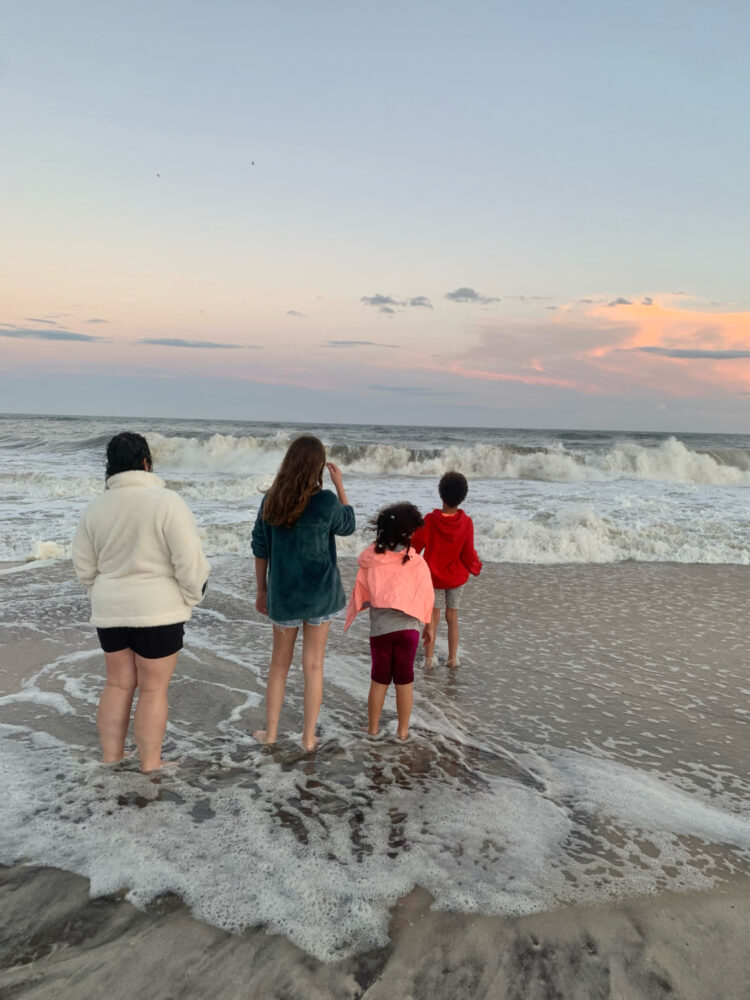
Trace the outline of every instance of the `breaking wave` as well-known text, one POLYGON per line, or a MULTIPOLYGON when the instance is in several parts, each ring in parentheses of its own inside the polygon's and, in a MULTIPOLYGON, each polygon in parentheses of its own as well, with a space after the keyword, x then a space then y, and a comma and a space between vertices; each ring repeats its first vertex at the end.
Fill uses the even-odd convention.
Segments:
MULTIPOLYGON (((328 447, 329 457, 350 473, 369 476, 438 476, 453 468, 472 478, 576 482, 632 479, 717 485, 750 484, 750 454, 742 449, 715 450, 710 452, 692 450, 676 438, 671 437, 650 448, 633 441, 619 441, 608 449, 571 451, 558 444, 547 447, 525 447, 509 444, 478 443, 474 445, 420 448, 387 444, 334 444, 328 447)), ((166 470, 212 470, 225 473, 273 474, 291 437, 282 431, 270 437, 245 437, 217 434, 205 439, 152 435, 151 442, 156 467, 166 470)))

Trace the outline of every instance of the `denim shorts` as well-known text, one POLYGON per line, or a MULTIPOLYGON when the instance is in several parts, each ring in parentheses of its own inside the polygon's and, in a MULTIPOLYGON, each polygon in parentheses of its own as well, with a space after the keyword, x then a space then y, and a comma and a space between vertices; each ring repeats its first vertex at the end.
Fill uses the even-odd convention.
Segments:
POLYGON ((279 629, 298 628, 305 624, 313 626, 318 626, 331 621, 336 615, 332 614, 327 616, 317 617, 313 617, 309 619, 301 619, 285 621, 277 621, 271 620, 274 627, 279 629))

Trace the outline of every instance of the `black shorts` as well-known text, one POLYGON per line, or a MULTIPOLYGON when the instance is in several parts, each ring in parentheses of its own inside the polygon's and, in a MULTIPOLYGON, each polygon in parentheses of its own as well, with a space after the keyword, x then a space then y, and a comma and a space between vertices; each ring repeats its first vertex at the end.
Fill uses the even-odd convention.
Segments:
POLYGON ((172 655, 183 648, 184 622, 150 627, 124 627, 96 628, 101 647, 105 653, 114 653, 128 648, 144 659, 158 659, 172 655))

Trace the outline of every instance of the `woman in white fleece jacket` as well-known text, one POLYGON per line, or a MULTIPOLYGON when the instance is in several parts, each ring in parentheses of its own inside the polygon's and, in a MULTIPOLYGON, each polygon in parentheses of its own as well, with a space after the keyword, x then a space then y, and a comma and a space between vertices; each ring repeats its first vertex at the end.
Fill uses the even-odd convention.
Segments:
POLYGON ((191 616, 192 607, 201 600, 210 568, 204 557, 195 522, 184 501, 153 473, 149 446, 141 435, 125 432, 114 437, 107 446, 106 492, 92 501, 85 510, 73 540, 73 563, 78 580, 88 589, 92 610, 91 623, 96 626, 106 663, 107 678, 98 709, 97 722, 105 763, 122 760, 135 689, 140 690, 134 718, 135 739, 143 773, 162 767, 161 750, 167 722, 167 689, 183 644, 184 624, 191 616))

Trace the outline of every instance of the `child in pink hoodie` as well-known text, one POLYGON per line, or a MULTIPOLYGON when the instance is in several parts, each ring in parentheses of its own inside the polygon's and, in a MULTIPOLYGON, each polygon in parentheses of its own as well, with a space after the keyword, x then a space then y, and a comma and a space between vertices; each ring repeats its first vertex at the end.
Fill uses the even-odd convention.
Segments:
POLYGON ((402 741, 407 738, 413 699, 414 661, 419 642, 420 622, 425 624, 423 640, 431 642, 434 593, 429 569, 425 561, 410 545, 412 535, 424 522, 416 506, 409 503, 399 503, 383 509, 374 521, 376 542, 361 553, 358 560, 359 569, 349 604, 345 630, 351 625, 358 612, 366 607, 370 609, 371 684, 368 701, 368 734, 378 736, 380 719, 390 681, 395 684, 398 721, 397 735, 402 741))

